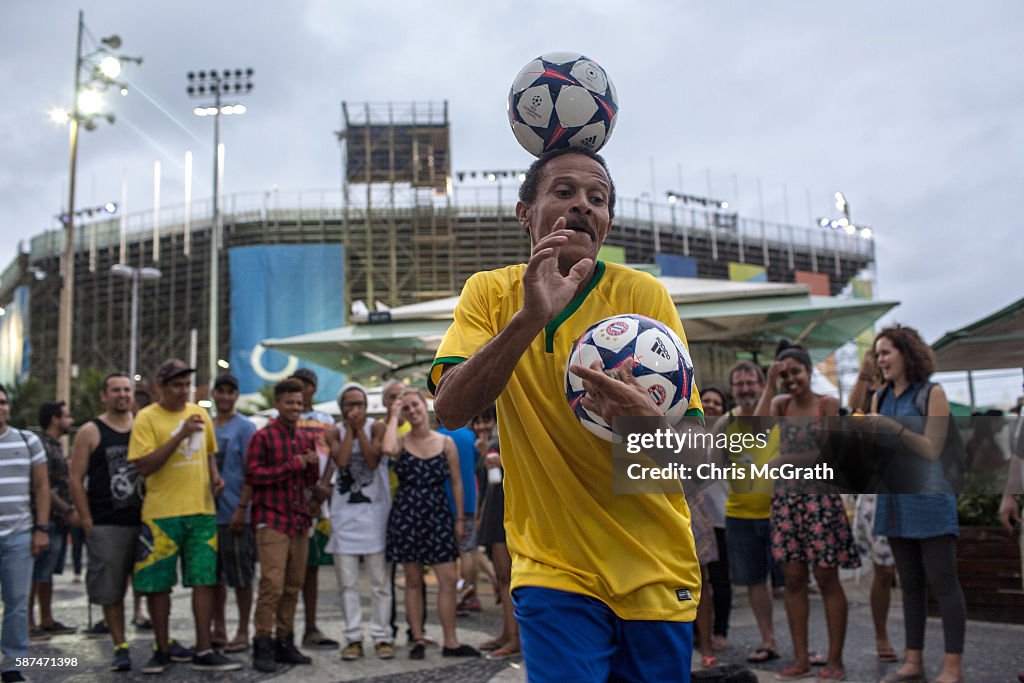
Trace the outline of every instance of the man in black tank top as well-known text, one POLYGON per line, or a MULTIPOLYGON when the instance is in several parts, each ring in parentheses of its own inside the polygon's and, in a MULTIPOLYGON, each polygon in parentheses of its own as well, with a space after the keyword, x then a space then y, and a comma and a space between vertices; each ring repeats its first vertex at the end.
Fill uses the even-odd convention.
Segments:
POLYGON ((88 558, 86 585, 90 602, 101 605, 114 645, 114 655, 110 670, 129 671, 131 665, 125 633, 124 599, 135 558, 135 545, 138 537, 142 499, 142 481, 135 466, 127 461, 128 445, 133 423, 132 407, 133 390, 130 378, 119 373, 105 377, 100 396, 107 411, 80 428, 74 440, 70 465, 70 490, 75 510, 79 511, 82 528, 86 535, 88 558))

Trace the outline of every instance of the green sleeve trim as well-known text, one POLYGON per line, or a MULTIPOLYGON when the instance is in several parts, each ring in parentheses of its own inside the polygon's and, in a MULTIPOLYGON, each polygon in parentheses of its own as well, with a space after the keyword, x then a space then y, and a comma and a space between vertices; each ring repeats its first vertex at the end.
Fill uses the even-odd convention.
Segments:
POLYGON ((545 326, 545 350, 549 353, 553 353, 554 336, 558 328, 570 317, 574 314, 582 304, 591 291, 597 286, 606 270, 606 265, 603 261, 597 260, 595 266, 595 270, 591 280, 583 291, 579 293, 557 317, 545 326))
POLYGON ((436 390, 436 386, 432 378, 434 366, 435 367, 439 365, 458 364, 466 360, 466 358, 457 356, 437 357, 432 364, 431 369, 427 376, 427 387, 430 394, 435 396, 436 390))
POLYGON ((705 417, 703 411, 699 409, 695 408, 690 408, 686 412, 683 417, 699 417, 701 422, 701 426, 705 426, 705 417))

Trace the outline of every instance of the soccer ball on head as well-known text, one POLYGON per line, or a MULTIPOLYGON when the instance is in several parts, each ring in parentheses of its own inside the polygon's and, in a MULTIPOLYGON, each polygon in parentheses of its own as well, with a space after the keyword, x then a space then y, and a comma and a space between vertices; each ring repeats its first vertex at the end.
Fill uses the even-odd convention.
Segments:
POLYGON ((597 152, 608 140, 615 125, 618 109, 616 91, 609 77, 600 65, 579 53, 567 52, 556 52, 543 55, 531 61, 519 73, 513 83, 508 96, 508 114, 512 129, 519 143, 534 156, 564 148, 577 148, 597 152))
POLYGON ((605 372, 619 367, 633 358, 633 374, 639 384, 645 388, 670 425, 674 425, 685 415, 694 386, 693 365, 686 347, 676 333, 659 321, 639 314, 624 314, 607 318, 590 327, 576 342, 569 356, 565 370, 565 392, 570 409, 587 429, 599 437, 609 441, 622 441, 610 425, 599 415, 586 409, 582 403, 587 394, 579 377, 568 369, 575 364, 586 367, 599 360, 605 372))

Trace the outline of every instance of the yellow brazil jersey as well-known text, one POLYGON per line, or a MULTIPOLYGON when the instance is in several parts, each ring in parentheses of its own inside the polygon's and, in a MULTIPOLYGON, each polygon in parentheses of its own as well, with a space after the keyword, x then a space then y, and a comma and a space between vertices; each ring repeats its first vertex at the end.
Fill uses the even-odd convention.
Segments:
MULTIPOLYGON (((746 467, 748 474, 746 479, 733 479, 729 481, 729 494, 727 499, 725 513, 727 517, 746 519, 768 519, 770 515, 771 494, 773 487, 773 481, 766 478, 752 479, 750 465, 763 465, 779 455, 779 431, 774 426, 769 433, 766 446, 762 448, 757 446, 738 453, 729 452, 727 456, 730 464, 746 467)), ((728 434, 750 432, 750 420, 735 419, 731 410, 726 417, 728 434)))
POLYGON ((205 430, 183 440, 160 469, 145 478, 146 491, 142 508, 142 518, 148 520, 200 514, 216 514, 210 485, 209 460, 216 452, 217 448, 213 423, 205 410, 190 402, 181 412, 170 412, 155 402, 141 410, 136 417, 130 437, 128 459, 133 461, 151 453, 171 439, 181 428, 185 420, 194 415, 201 415, 205 424, 205 430))
MULTIPOLYGON (((687 507, 683 494, 612 495, 611 444, 592 435, 576 420, 564 396, 564 369, 573 343, 589 326, 611 315, 637 313, 663 321, 685 341, 680 319, 664 287, 651 276, 625 267, 598 261, 591 282, 525 351, 497 402, 498 426, 505 477, 505 526, 513 563, 512 587, 535 586, 583 594, 604 601, 621 619, 693 621, 701 582, 687 507)), ((470 357, 503 329, 522 306, 523 264, 474 275, 467 281, 454 314, 454 321, 441 343, 428 381, 432 392, 445 364, 456 364, 470 357)), ((687 414, 703 416, 699 396, 694 393, 687 414)))

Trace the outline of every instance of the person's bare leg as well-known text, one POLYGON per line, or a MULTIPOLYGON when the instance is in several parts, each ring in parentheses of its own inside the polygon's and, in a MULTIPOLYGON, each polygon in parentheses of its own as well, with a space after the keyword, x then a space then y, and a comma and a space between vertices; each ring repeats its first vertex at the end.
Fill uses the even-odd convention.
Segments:
POLYGON ((781 566, 785 581, 785 605, 795 657, 794 666, 804 669, 810 668, 809 656, 808 633, 809 602, 808 595, 808 568, 806 564, 795 562, 784 562, 781 566))
POLYGON ((213 612, 214 592, 214 586, 193 586, 192 604, 196 631, 196 652, 205 652, 211 648, 210 630, 213 612))
POLYGON ((712 657, 712 636, 714 611, 712 601, 712 592, 707 565, 700 565, 701 577, 701 594, 697 609, 696 622, 699 639, 699 648, 703 658, 712 657))
MULTIPOLYGON (((146 594, 146 600, 153 627, 155 641, 159 650, 166 653, 169 649, 169 623, 170 601, 170 591, 146 594)), ((207 632, 207 641, 209 636, 207 632)))
POLYGON ((111 639, 116 647, 126 642, 125 631, 125 623, 124 606, 123 601, 109 605, 103 605, 102 608, 105 622, 109 628, 111 639))
POLYGON ((223 644, 227 642, 226 627, 226 610, 227 588, 222 584, 217 584, 213 589, 212 631, 210 637, 211 643, 223 644))
POLYGON ((756 620, 761 637, 761 648, 777 651, 777 644, 774 636, 772 596, 767 581, 752 585, 747 587, 749 601, 756 620))
POLYGON ((833 671, 844 671, 843 658, 843 652, 848 619, 848 606, 846 596, 839 579, 837 568, 825 568, 815 567, 814 575, 824 604, 829 645, 828 650, 827 668, 833 671))
POLYGON ((879 655, 887 653, 894 653, 887 631, 887 619, 891 601, 891 592, 895 568, 882 565, 873 564, 874 575, 870 591, 870 604, 875 633, 876 649, 879 655))
POLYGON ((423 621, 423 570, 422 566, 412 563, 403 563, 405 603, 408 623, 411 634, 411 641, 416 642, 422 640, 424 634, 422 625, 423 621))
POLYGON ((944 656, 942 669, 936 681, 940 683, 953 682, 959 681, 963 678, 962 669, 962 654, 958 653, 946 653, 944 656))
POLYGON ((39 582, 37 586, 36 596, 39 604, 39 623, 43 628, 52 627, 54 623, 52 612, 52 583, 39 582))
POLYGON ((305 633, 311 633, 319 630, 316 622, 317 610, 318 584, 319 566, 307 566, 306 573, 302 589, 305 619, 305 633))
POLYGON ((456 617, 456 568, 454 562, 447 562, 432 566, 438 581, 438 611, 443 633, 443 647, 448 648, 458 648, 460 644, 457 637, 455 625, 456 617))
POLYGON ((500 594, 502 602, 503 624, 501 635, 496 639, 500 647, 511 652, 517 652, 521 651, 519 636, 518 623, 515 618, 510 592, 511 559, 506 543, 496 543, 492 547, 492 555, 496 581, 496 593, 500 594))
POLYGON ((238 609, 238 628, 234 640, 236 642, 249 642, 250 618, 253 601, 253 589, 251 585, 247 587, 235 589, 236 601, 238 609))

